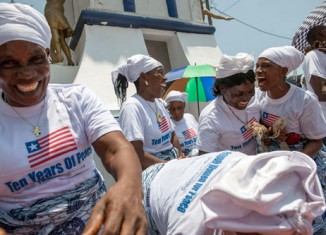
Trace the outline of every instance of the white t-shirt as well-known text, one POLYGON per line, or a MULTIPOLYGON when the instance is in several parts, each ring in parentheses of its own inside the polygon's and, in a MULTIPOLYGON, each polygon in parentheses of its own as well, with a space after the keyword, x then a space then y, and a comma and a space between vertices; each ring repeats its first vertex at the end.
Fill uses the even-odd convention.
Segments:
POLYGON ((197 137, 198 123, 195 119, 193 115, 189 113, 184 113, 183 117, 184 118, 179 121, 172 120, 175 125, 175 132, 181 145, 182 151, 186 151, 196 149, 197 147, 197 137))
MULTIPOLYGON (((312 75, 320 77, 324 79, 326 79, 326 54, 318 50, 313 50, 311 51, 305 55, 304 61, 302 65, 302 67, 306 81, 307 90, 312 91, 310 92, 314 93, 314 91, 310 84, 310 80, 312 75)), ((324 114, 326 117, 326 102, 320 102, 324 114)))
POLYGON ((246 109, 240 110, 230 107, 235 114, 232 113, 222 97, 217 98, 204 109, 200 116, 199 121, 198 135, 197 146, 199 150, 206 152, 213 152, 226 150, 239 151, 251 155, 256 154, 256 142, 253 136, 252 129, 246 127, 235 115, 245 122, 251 123, 255 121, 259 122, 259 116, 260 116, 258 100, 254 96, 251 100, 246 109))
POLYGON ((326 121, 316 96, 310 92, 302 89, 290 83, 290 88, 286 95, 278 99, 272 99, 268 97, 267 92, 257 92, 256 95, 260 101, 261 109, 261 122, 270 127, 281 116, 286 122, 286 133, 294 132, 301 135, 301 137, 311 139, 320 139, 326 136, 326 121))
POLYGON ((36 124, 40 127, 42 134, 37 137, 32 133, 33 127, 25 121, 10 106, 0 99, 0 130, 1 134, 0 149, 1 162, 0 167, 0 208, 4 210, 26 206, 33 204, 36 200, 49 198, 75 188, 86 180, 95 175, 95 165, 93 159, 94 151, 91 146, 94 141, 106 133, 113 131, 121 131, 119 125, 110 112, 98 98, 89 89, 81 85, 56 85, 50 84, 47 91, 44 101, 34 106, 28 107, 16 107, 15 110, 31 123, 36 124))
POLYGON ((303 153, 286 151, 276 151, 252 156, 248 156, 239 152, 224 151, 215 153, 210 153, 193 158, 189 158, 178 160, 172 160, 166 163, 151 182, 149 203, 151 216, 160 234, 175 235, 207 235, 220 234, 221 231, 214 231, 214 229, 224 229, 228 231, 240 231, 244 232, 251 231, 256 229, 264 234, 287 234, 292 227, 286 218, 281 218, 280 213, 291 218, 296 210, 305 209, 298 212, 306 215, 308 220, 313 220, 308 216, 322 214, 325 205, 321 187, 316 174, 316 166, 312 159, 303 153), (274 182, 285 182, 279 184, 274 182), (286 232, 281 233, 280 229, 286 232))
POLYGON ((204 234, 209 231, 204 226, 203 221, 205 221, 204 214, 201 203, 201 197, 220 172, 220 168, 221 162, 230 159, 225 157, 232 153, 230 152, 224 152, 220 154, 213 153, 200 156, 193 158, 188 158, 180 160, 171 160, 158 172, 151 184, 150 200, 151 214, 161 234, 178 234, 191 235, 204 234), (190 218, 192 222, 189 222, 190 218))
POLYGON ((173 124, 170 118, 168 113, 160 99, 155 99, 155 102, 149 102, 142 99, 139 95, 135 94, 123 103, 120 113, 119 120, 121 127, 126 137, 130 141, 134 141, 141 140, 143 144, 144 151, 151 153, 156 153, 170 149, 173 147, 171 140, 172 133, 174 129, 173 124), (161 124, 158 122, 156 116, 155 112, 158 112, 162 118, 161 124))

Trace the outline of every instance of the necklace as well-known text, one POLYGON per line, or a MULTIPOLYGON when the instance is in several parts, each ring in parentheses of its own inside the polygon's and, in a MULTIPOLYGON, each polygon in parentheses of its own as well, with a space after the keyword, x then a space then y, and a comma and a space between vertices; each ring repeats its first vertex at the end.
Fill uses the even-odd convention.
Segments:
POLYGON ((247 130, 248 121, 248 117, 247 112, 245 112, 246 114, 246 121, 245 122, 240 119, 234 112, 228 104, 226 103, 227 106, 232 113, 240 122, 244 124, 244 125, 247 130))
POLYGON ((143 96, 138 95, 139 97, 143 99, 153 112, 155 114, 156 120, 160 123, 162 122, 162 118, 161 114, 156 110, 158 110, 157 106, 156 99, 154 99, 155 109, 155 111, 149 102, 142 97, 143 96))
POLYGON ((33 127, 32 132, 36 137, 37 135, 37 137, 41 135, 41 130, 38 125, 41 117, 41 115, 45 105, 45 101, 43 101, 43 103, 38 119, 37 123, 35 125, 33 124, 21 115, 15 108, 8 104, 7 100, 4 95, 4 92, 2 95, 3 99, 5 102, 6 103, 10 106, 15 113, 27 123, 33 127))

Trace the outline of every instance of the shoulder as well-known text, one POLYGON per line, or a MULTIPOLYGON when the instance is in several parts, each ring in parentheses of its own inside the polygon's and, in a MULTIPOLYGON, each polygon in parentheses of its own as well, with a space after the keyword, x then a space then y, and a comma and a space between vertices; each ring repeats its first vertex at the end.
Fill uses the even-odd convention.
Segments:
POLYGON ((318 98, 315 94, 308 90, 305 90, 292 84, 291 85, 292 89, 294 89, 294 97, 293 97, 296 102, 302 102, 301 104, 314 102, 319 103, 318 98))
POLYGON ((56 94, 61 94, 66 97, 73 96, 71 95, 85 96, 85 91, 86 93, 86 95, 93 93, 89 88, 84 85, 80 84, 49 84, 48 88, 49 90, 58 93, 56 94))
POLYGON ((142 103, 136 96, 131 96, 133 97, 129 97, 122 105, 121 109, 122 111, 125 110, 132 111, 130 110, 135 110, 144 109, 144 107, 142 103))

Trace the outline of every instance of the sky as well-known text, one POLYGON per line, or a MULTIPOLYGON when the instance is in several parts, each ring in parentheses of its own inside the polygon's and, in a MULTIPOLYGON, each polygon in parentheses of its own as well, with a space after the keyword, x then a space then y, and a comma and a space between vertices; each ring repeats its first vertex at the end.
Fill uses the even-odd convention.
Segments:
MULTIPOLYGON (((240 52, 253 53, 255 60, 262 51, 270 47, 291 45, 292 39, 297 30, 311 11, 325 0, 210 0, 211 4, 211 11, 224 17, 223 13, 236 19, 229 21, 213 19, 213 25, 216 27, 215 36, 218 46, 224 54, 234 55, 240 52)), ((38 10, 43 12, 45 4, 45 0, 14 0, 17 2, 29 4, 38 10)), ((0 0, 0 2, 10 2, 10 0, 0 0)), ((298 74, 302 73, 301 68, 298 68, 298 74)))
MULTIPOLYGON (((213 25, 216 27, 215 36, 217 44, 223 53, 230 55, 234 55, 240 52, 253 53, 255 60, 264 49, 277 46, 291 45, 293 36, 305 19, 314 8, 321 4, 325 0, 215 0, 211 6, 213 12, 223 16, 222 12, 236 19, 230 21, 220 20, 213 20, 213 25)), ((298 68, 298 74, 302 74, 302 69, 298 68)))

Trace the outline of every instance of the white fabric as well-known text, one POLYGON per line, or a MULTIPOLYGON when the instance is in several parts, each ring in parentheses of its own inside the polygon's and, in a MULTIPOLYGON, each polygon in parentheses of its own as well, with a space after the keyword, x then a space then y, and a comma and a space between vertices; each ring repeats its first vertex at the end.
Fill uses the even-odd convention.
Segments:
POLYGON ((166 101, 167 105, 169 105, 171 101, 180 101, 184 103, 188 101, 188 95, 187 93, 173 90, 169 92, 165 99, 165 103, 166 101))
POLYGON ((6 3, 0 3, 0 46, 10 41, 17 40, 22 40, 32 42, 40 45, 45 48, 50 48, 51 32, 48 24, 44 16, 38 11, 28 5, 16 3, 12 4, 6 3))
POLYGON ((182 151, 185 153, 185 152, 189 152, 189 150, 193 150, 197 149, 197 141, 198 123, 195 119, 193 115, 189 113, 184 113, 183 117, 184 118, 179 121, 172 120, 175 126, 175 132, 177 136, 181 146, 182 151))
POLYGON ((270 60, 280 66, 288 68, 288 70, 287 74, 288 74, 295 70, 300 66, 303 61, 304 57, 304 54, 292 46, 283 46, 281 47, 275 47, 269 48, 265 50, 260 54, 258 58, 262 58, 260 57, 266 58, 270 60))
MULTIPOLYGON (((326 81, 326 54, 320 51, 316 50, 313 50, 308 53, 305 56, 304 63, 303 61, 302 67, 306 80, 306 84, 307 90, 308 90, 314 93, 314 91, 310 84, 311 77, 312 75, 320 77, 325 79, 326 81)), ((326 118, 326 102, 322 101, 320 101, 321 106, 323 110, 323 112, 326 118)))
POLYGON ((170 149, 173 147, 171 141, 172 133, 174 129, 173 124, 170 118, 168 113, 160 99, 155 99, 155 103, 153 102, 148 102, 144 100, 138 95, 134 95, 124 102, 120 111, 119 121, 122 129, 126 137, 130 141, 142 140, 143 146, 144 151, 151 153, 155 153, 170 149), (166 119, 168 127, 164 129, 160 129, 159 125, 157 121, 156 116, 153 110, 156 112, 156 108, 159 114, 166 119), (152 105, 153 107, 149 106, 152 105))
POLYGON ((223 55, 219 63, 216 68, 217 74, 217 78, 222 78, 231 76, 238 73, 247 73, 248 71, 253 69, 254 65, 254 59, 252 55, 245 53, 239 53, 234 56, 223 55))
POLYGON ((279 99, 271 99, 266 92, 258 91, 256 94, 260 102, 261 110, 261 122, 270 127, 280 116, 286 121, 286 133, 294 132, 301 135, 301 137, 311 139, 320 139, 326 136, 326 121, 323 114, 316 96, 310 92, 302 89, 290 83, 290 89, 287 94, 279 99))
MULTIPOLYGON (((311 216, 307 219, 309 223, 316 216, 321 214, 325 207, 322 191, 316 173, 316 166, 311 158, 299 152, 282 152, 278 151, 254 156, 247 156, 239 152, 227 151, 207 154, 197 157, 170 161, 158 172, 151 185, 150 200, 151 214, 161 234, 199 235, 198 234, 212 235, 224 228, 241 232, 248 231, 259 232, 274 229, 273 234, 283 234, 275 229, 288 230, 292 226, 283 218, 276 214, 287 214, 290 220, 296 217, 294 212, 311 216), (246 212, 251 212, 254 224, 247 221, 246 212), (261 217, 265 217, 261 224, 257 223, 261 217), (248 222, 246 227, 242 222, 248 222), (225 218, 226 213, 230 219, 225 218), (256 189, 260 186, 261 191, 256 189), (282 190, 287 193, 280 193, 282 190)), ((311 230, 311 223, 306 227, 311 230)))
POLYGON ((141 73, 146 73, 158 67, 163 66, 160 62, 149 56, 140 54, 138 54, 128 58, 126 63, 120 66, 115 70, 111 72, 112 80, 113 84, 114 84, 119 74, 121 74, 126 77, 128 81, 132 83, 136 81, 139 77, 141 73))
MULTIPOLYGON (((251 155, 256 153, 256 143, 251 130, 245 128, 244 124, 238 120, 228 107, 223 98, 219 98, 215 99, 214 104, 210 104, 204 108, 199 119, 199 123, 197 145, 199 150, 206 152, 213 152, 225 150, 230 150, 239 151, 251 155)), ((241 120, 250 122, 259 121, 260 114, 258 101, 254 96, 245 110, 238 110, 231 107, 233 111, 241 120)))
POLYGON ((89 89, 81 85, 56 85, 50 84, 47 91, 44 108, 42 108, 43 102, 31 107, 15 108, 19 113, 32 123, 37 123, 41 111, 41 118, 38 124, 43 134, 38 138, 31 132, 32 127, 25 121, 9 106, 0 98, 0 130, 1 134, 0 149, 1 160, 0 169, 1 174, 0 181, 0 208, 4 210, 32 205, 36 200, 49 198, 75 188, 81 183, 95 175, 95 165, 93 159, 94 152, 91 145, 96 139, 111 131, 121 131, 119 125, 105 105, 89 89), (54 157, 48 161, 48 157, 54 157), (44 160, 43 164, 40 160, 44 160))

